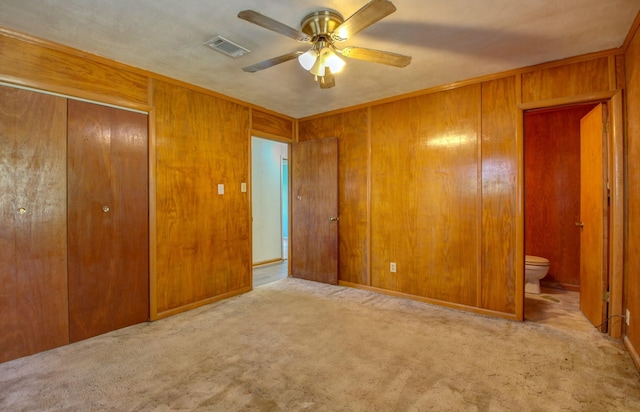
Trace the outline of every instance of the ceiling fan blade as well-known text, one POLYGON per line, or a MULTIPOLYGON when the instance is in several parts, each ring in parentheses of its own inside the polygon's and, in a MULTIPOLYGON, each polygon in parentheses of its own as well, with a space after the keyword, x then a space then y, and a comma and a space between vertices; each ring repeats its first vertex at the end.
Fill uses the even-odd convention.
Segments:
POLYGON ((320 88, 323 89, 327 89, 335 86, 335 78, 328 67, 325 68, 325 73, 323 77, 318 78, 318 82, 320 83, 320 88))
POLYGON ((255 11, 253 10, 245 10, 238 13, 238 17, 252 23, 267 29, 286 36, 298 41, 305 42, 309 42, 310 40, 309 36, 293 28, 255 11))
POLYGON ((290 53, 272 58, 249 66, 242 68, 243 71, 248 72, 256 72, 290 60, 293 60, 305 52, 300 51, 296 51, 290 53))
POLYGON ((331 35, 335 41, 344 41, 390 14, 396 11, 396 7, 388 0, 372 0, 360 9, 335 29, 331 35))
POLYGON ((399 67, 406 67, 411 61, 411 57, 409 56, 383 51, 357 47, 347 47, 340 51, 342 55, 346 57, 384 64, 399 67))

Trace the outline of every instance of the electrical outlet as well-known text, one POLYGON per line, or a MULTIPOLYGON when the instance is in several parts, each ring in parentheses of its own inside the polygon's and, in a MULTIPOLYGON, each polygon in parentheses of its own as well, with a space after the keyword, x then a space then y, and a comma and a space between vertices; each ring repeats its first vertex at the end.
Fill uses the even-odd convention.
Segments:
POLYGON ((630 313, 629 309, 626 309, 626 316, 625 321, 627 326, 631 325, 630 324, 630 313))
POLYGON ((390 272, 395 273, 397 269, 396 264, 396 262, 390 262, 390 272))

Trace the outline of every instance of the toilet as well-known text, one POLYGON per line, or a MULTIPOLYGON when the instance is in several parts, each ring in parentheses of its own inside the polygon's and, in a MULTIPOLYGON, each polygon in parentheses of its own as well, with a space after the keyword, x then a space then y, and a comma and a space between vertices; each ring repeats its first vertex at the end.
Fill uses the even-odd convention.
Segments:
POLYGON ((525 255, 525 292, 528 293, 540 294, 540 280, 546 276, 549 270, 550 263, 548 259, 539 256, 525 255))

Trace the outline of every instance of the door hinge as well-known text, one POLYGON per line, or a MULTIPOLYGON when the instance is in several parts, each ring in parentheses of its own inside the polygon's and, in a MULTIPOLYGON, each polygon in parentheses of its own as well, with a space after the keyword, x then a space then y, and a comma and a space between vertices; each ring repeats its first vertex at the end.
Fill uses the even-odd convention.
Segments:
POLYGON ((603 129, 604 133, 609 133, 609 122, 605 122, 604 124, 603 122, 603 129))
POLYGON ((607 302, 608 304, 610 297, 610 292, 608 291, 603 291, 603 302, 607 302))

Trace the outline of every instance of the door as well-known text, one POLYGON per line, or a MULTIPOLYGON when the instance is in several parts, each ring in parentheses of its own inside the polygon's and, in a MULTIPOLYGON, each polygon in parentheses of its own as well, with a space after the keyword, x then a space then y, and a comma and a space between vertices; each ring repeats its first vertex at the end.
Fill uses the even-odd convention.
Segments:
POLYGON ((46 350, 68 343, 66 232, 66 99, 29 91, 0 86, 0 363, 9 360, 46 350))
MULTIPOLYGON (((580 274, 580 309, 594 325, 600 325, 606 320, 607 312, 605 293, 608 287, 605 234, 608 214, 606 179, 606 140, 604 136, 603 122, 605 115, 606 106, 600 104, 582 118, 580 127, 581 145, 580 220, 580 274)), ((601 330, 606 332, 606 323, 601 330)))
POLYGON ((149 311, 148 186, 147 115, 78 101, 68 101, 68 255, 70 340, 73 342, 148 320, 149 311))
POLYGON ((291 226, 291 276, 304 279, 333 284, 338 283, 338 143, 336 138, 300 142, 292 145, 292 151, 290 159, 292 184, 291 189, 291 209, 292 213, 291 226))

